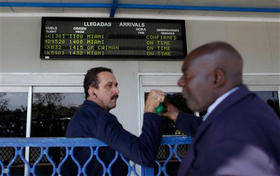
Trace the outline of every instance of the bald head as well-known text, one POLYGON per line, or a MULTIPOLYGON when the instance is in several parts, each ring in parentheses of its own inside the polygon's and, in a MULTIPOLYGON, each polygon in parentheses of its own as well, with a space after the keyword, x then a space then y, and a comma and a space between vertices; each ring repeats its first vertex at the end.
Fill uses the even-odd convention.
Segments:
POLYGON ((224 42, 213 42, 201 46, 195 49, 188 55, 184 61, 182 68, 183 76, 178 80, 178 85, 183 88, 183 96, 187 99, 187 103, 190 109, 200 112, 205 110, 219 97, 226 92, 233 88, 242 84, 242 59, 239 53, 230 45, 224 42))
POLYGON ((226 82, 226 86, 229 90, 230 89, 241 84, 242 84, 242 73, 243 63, 242 58, 238 51, 229 44, 224 42, 213 42, 201 46, 191 52, 186 59, 189 59, 190 61, 202 64, 207 64, 208 66, 209 71, 211 70, 220 69, 225 75, 226 82))

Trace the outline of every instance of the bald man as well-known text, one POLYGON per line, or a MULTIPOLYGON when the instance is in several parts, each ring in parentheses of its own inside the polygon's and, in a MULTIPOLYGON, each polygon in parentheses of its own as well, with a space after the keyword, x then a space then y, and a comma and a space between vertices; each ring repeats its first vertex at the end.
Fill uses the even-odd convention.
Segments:
POLYGON ((186 99, 188 107, 195 112, 203 112, 207 111, 203 119, 190 114, 179 112, 171 104, 167 105, 169 112, 163 114, 176 122, 176 127, 188 135, 193 136, 193 141, 182 161, 178 173, 179 176, 238 175, 266 176, 271 175, 280 175, 280 120, 270 107, 255 94, 249 91, 247 87, 242 83, 242 59, 239 53, 229 44, 222 42, 212 42, 199 47, 191 52, 186 58, 182 66, 182 75, 177 84, 182 88, 182 94, 186 99))

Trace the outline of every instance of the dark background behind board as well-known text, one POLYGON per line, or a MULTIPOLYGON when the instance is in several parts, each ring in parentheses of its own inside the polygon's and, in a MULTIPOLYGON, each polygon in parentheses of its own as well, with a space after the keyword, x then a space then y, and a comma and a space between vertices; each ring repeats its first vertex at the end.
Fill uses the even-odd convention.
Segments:
POLYGON ((99 57, 108 58, 140 57, 143 58, 162 58, 183 59, 187 52, 185 28, 185 20, 171 20, 149 19, 132 19, 110 18, 92 18, 42 17, 41 36, 41 48, 40 55, 42 59, 61 58, 95 58, 99 57))

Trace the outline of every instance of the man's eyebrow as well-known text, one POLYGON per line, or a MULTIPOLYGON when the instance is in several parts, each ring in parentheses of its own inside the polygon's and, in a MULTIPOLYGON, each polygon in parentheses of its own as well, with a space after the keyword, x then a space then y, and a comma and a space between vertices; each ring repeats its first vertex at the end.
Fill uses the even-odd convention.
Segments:
POLYGON ((110 81, 108 81, 105 85, 111 84, 118 85, 118 82, 110 81))

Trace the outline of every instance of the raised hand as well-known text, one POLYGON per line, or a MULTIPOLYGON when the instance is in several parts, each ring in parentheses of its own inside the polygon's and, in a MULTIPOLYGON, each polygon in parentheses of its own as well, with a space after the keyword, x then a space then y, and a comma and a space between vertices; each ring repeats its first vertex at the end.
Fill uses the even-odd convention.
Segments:
POLYGON ((160 114, 161 115, 166 117, 170 119, 171 120, 175 121, 177 120, 178 112, 179 114, 179 109, 172 104, 171 103, 165 102, 165 107, 166 105, 167 112, 160 114))
POLYGON ((159 104, 163 102, 165 97, 164 94, 164 92, 159 90, 152 89, 149 94, 145 104, 145 110, 143 111, 148 112, 154 112, 156 107, 160 105, 159 104))

